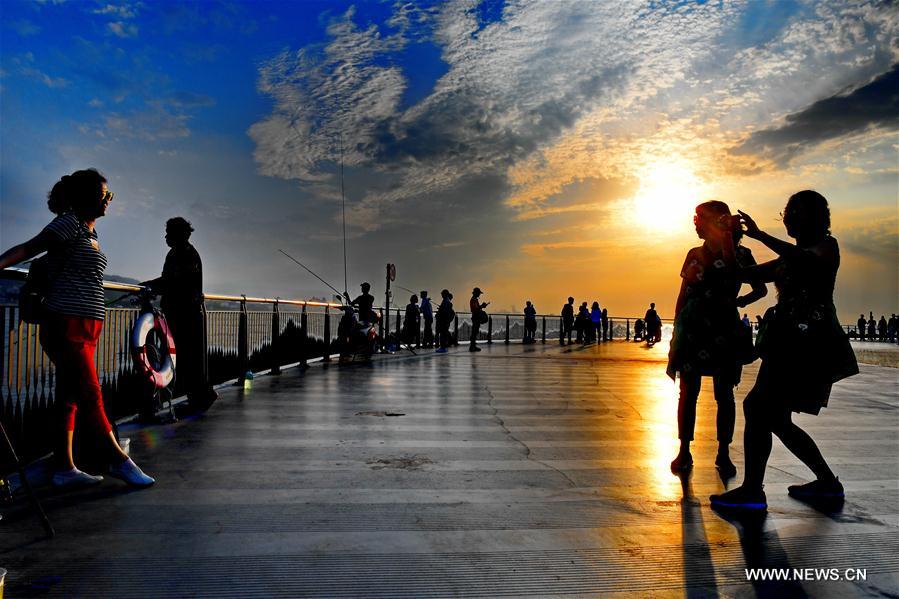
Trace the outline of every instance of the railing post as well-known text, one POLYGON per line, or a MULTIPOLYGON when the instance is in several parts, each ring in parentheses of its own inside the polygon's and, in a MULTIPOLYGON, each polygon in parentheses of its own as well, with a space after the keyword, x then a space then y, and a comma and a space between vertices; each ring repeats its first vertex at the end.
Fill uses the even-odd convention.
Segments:
POLYGON ((323 362, 330 362, 330 344, 331 340, 330 323, 330 310, 329 306, 325 306, 324 321, 324 345, 323 362))
POLYGON ((626 321, 626 340, 628 340, 629 341, 631 337, 630 332, 630 324, 629 317, 626 321))
POLYGON ((396 326, 396 332, 397 342, 398 346, 401 345, 401 312, 399 308, 397 309, 396 326))
POLYGON ((545 344, 546 342, 546 316, 542 316, 542 343, 545 344))
POLYGON ((202 329, 202 361, 201 365, 202 373, 202 379, 205 384, 209 384, 209 370, 208 335, 208 313, 204 300, 200 305, 203 322, 202 329))
POLYGON ((304 368, 308 366, 307 361, 307 350, 308 346, 307 343, 308 339, 307 334, 308 331, 307 326, 307 306, 303 304, 300 320, 301 324, 300 341, 300 365, 304 368))
POLYGON ((382 347, 386 352, 387 341, 386 337, 390 334, 390 314, 389 303, 384 309, 384 320, 383 327, 381 339, 382 339, 382 347))
POLYGON ((276 299, 273 305, 272 320, 272 331, 271 335, 272 343, 271 347, 272 351, 272 355, 271 374, 281 374, 281 369, 280 364, 281 360, 280 325, 280 312, 278 299, 276 299))
POLYGON ((454 334, 453 343, 454 347, 459 345, 458 334, 458 328, 459 328, 458 324, 459 322, 458 315, 454 316, 454 334))
POLYGON ((492 341, 493 323, 492 316, 488 316, 487 331, 487 342, 488 344, 492 344, 493 339, 492 341))
POLYGON ((510 324, 510 319, 508 315, 506 315, 505 318, 505 343, 507 346, 510 342, 510 330, 509 332, 510 324))
POLYGON ((609 341, 613 340, 614 334, 614 321, 611 319, 609 319, 609 341))
POLYGON ((239 315, 238 338, 238 351, 239 381, 243 382, 249 369, 249 350, 248 327, 248 314, 247 310, 246 297, 244 295, 240 303, 239 315))
POLYGON ((386 341, 384 335, 385 314, 389 323, 389 309, 387 310, 381 310, 382 317, 378 319, 378 342, 380 346, 380 352, 386 352, 386 341))

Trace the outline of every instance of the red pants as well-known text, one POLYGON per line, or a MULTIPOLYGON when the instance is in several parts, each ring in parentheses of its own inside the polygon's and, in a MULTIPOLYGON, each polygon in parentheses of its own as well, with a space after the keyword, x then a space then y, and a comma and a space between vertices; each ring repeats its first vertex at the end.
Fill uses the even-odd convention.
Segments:
POLYGON ((61 421, 65 431, 74 431, 77 411, 81 410, 83 421, 102 434, 108 434, 112 429, 105 413, 101 389, 95 365, 95 350, 104 321, 85 317, 68 316, 48 311, 40 328, 40 340, 44 350, 56 366, 56 391, 61 421))

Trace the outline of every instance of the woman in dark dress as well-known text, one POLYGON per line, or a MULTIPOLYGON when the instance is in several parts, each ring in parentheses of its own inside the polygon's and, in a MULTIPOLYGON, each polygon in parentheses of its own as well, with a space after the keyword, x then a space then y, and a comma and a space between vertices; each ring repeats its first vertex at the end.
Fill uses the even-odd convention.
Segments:
POLYGON ((772 434, 777 435, 788 449, 808 466, 817 477, 814 482, 788 487, 789 495, 799 498, 843 498, 843 487, 829 467, 812 438, 792 421, 792 411, 816 414, 827 404, 833 383, 858 373, 858 367, 847 337, 839 323, 833 301, 835 281, 840 262, 838 242, 830 235, 830 213, 826 199, 816 191, 805 190, 791 196, 783 213, 783 221, 788 235, 796 239, 796 245, 778 239, 760 230, 752 218, 740 211, 746 235, 763 243, 780 256, 773 261, 741 271, 741 278, 775 282, 778 295, 777 304, 766 313, 755 344, 762 360, 755 385, 744 401, 745 426, 744 439, 746 470, 742 486, 711 498, 712 506, 764 510, 767 506, 763 485, 766 464, 772 447, 772 434))
POLYGON ((697 401, 703 376, 712 376, 717 407, 717 432, 718 450, 715 463, 722 477, 731 479, 737 472, 729 456, 735 421, 735 403, 733 389, 739 382, 743 363, 752 358, 751 335, 740 322, 738 309, 767 295, 764 283, 753 283, 751 292, 742 297, 737 297, 741 286, 738 276, 738 269, 755 265, 751 252, 739 244, 742 234, 725 202, 711 201, 697 206, 694 221, 697 235, 705 243, 688 251, 681 273, 682 283, 676 306, 674 329, 667 372, 673 380, 680 373, 680 391, 678 405, 678 431, 681 444, 679 453, 671 464, 672 473, 679 474, 689 471, 693 463, 690 447, 695 427, 697 401))

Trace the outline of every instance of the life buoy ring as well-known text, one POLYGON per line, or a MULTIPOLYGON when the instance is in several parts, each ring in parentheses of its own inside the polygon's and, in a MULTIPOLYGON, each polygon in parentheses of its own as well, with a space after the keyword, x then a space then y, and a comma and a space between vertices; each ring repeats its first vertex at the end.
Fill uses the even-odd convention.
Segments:
POLYGON ((176 353, 174 341, 165 319, 151 312, 146 312, 139 316, 132 330, 131 343, 133 359, 139 371, 148 378, 157 389, 167 388, 174 378, 175 371, 176 353), (160 364, 156 370, 148 355, 147 340, 149 335, 152 330, 156 330, 157 334, 162 337, 165 343, 160 364))

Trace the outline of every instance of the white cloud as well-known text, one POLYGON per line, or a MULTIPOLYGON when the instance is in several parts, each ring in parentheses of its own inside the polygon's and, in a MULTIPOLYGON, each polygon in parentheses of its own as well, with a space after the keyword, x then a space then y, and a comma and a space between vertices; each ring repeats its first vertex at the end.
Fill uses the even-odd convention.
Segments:
POLYGON ((118 21, 107 23, 108 30, 114 35, 120 38, 127 38, 136 37, 138 33, 138 29, 136 25, 118 21))

